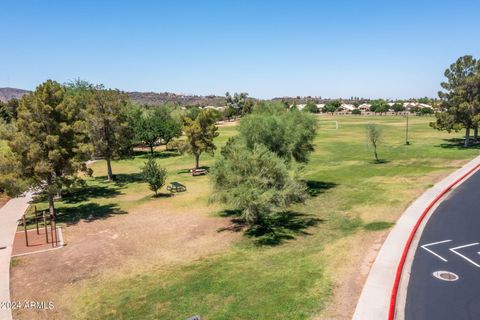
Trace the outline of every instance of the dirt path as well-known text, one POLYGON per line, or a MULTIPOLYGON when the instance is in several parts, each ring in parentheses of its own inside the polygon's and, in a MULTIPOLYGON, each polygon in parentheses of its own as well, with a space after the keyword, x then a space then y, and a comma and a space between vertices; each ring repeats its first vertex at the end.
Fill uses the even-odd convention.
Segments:
POLYGON ((64 319, 66 310, 62 300, 62 293, 77 286, 84 280, 107 274, 124 273, 134 274, 173 265, 184 264, 208 255, 226 250, 232 242, 241 235, 215 231, 229 224, 228 219, 222 219, 210 215, 211 209, 181 211, 177 209, 161 206, 156 201, 156 205, 149 203, 138 207, 133 211, 127 214, 90 222, 82 222, 67 229, 67 240, 69 244, 64 249, 22 257, 12 269, 11 276, 12 297, 17 300, 31 300, 53 302, 55 306, 54 310, 43 311, 21 310, 15 313, 15 319, 64 319))

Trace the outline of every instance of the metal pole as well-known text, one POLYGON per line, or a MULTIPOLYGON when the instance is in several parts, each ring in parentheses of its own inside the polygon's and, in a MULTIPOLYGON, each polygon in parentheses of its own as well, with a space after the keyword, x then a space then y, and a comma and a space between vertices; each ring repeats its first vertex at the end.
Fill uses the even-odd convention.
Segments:
POLYGON ((39 235, 39 230, 38 217, 38 213, 36 205, 34 208, 35 216, 35 221, 36 225, 37 235, 39 235))
POLYGON ((405 144, 407 145, 409 144, 408 137, 408 131, 409 123, 408 112, 406 115, 406 124, 405 139, 405 144))
POLYGON ((53 229, 52 216, 50 213, 50 228, 51 236, 52 242, 51 240, 52 246, 53 248, 54 246, 54 236, 53 229))
POLYGON ((58 244, 57 226, 56 225, 56 218, 57 217, 53 216, 54 229, 55 237, 55 246, 59 245, 58 244))
POLYGON ((25 236, 26 244, 27 248, 29 246, 28 235, 26 222, 25 213, 23 216, 23 221, 25 236))
POLYGON ((43 213, 43 220, 45 232, 46 240, 47 245, 49 243, 48 234, 48 229, 47 225, 46 214, 44 210, 43 213))

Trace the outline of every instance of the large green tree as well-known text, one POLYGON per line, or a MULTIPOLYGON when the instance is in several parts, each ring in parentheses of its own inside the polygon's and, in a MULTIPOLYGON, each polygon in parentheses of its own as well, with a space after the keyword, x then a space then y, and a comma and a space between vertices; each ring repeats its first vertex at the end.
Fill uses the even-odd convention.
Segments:
POLYGON ((297 109, 286 110, 281 105, 275 104, 270 104, 256 110, 250 115, 243 118, 239 126, 240 135, 236 138, 244 140, 248 148, 253 149, 256 144, 261 144, 288 162, 292 159, 298 162, 307 162, 309 154, 313 149, 313 140, 315 136, 317 126, 316 119, 311 115, 307 113, 298 111, 297 109))
POLYGON ((87 105, 85 117, 87 124, 89 135, 94 148, 95 154, 104 158, 107 164, 107 177, 110 181, 114 179, 111 162, 114 158, 131 155, 132 151, 133 131, 127 115, 128 96, 117 90, 105 89, 101 86, 94 87, 94 89, 87 105))
POLYGON ((342 103, 340 100, 334 100, 329 102, 324 106, 323 111, 324 112, 333 114, 335 112, 341 107, 342 103))
POLYGON ((252 114, 245 117, 241 120, 239 128, 239 135, 230 139, 222 149, 220 158, 216 161, 212 171, 216 199, 241 212, 241 218, 250 225, 261 225, 268 228, 269 222, 287 210, 290 205, 304 201, 306 196, 306 185, 297 179, 297 166, 291 165, 291 161, 302 162, 307 162, 313 147, 312 143, 316 130, 316 120, 312 115, 295 109, 287 110, 280 104, 264 104, 252 114))
POLYGON ((154 148, 158 143, 161 137, 162 118, 157 115, 156 113, 151 110, 147 110, 142 113, 136 120, 134 124, 135 137, 136 141, 140 141, 150 148, 151 155, 155 154, 154 153, 154 148))
POLYGON ((257 225, 268 226, 274 214, 279 214, 295 203, 303 202, 307 195, 305 185, 293 178, 284 160, 280 158, 263 145, 257 143, 253 148, 249 148, 240 140, 231 141, 222 151, 222 156, 214 165, 212 171, 212 177, 215 193, 215 199, 241 212, 240 218, 250 225, 257 225))
POLYGON ((465 136, 464 145, 469 147, 470 141, 470 132, 473 128, 477 134, 480 118, 479 114, 480 108, 480 61, 467 54, 466 56, 461 57, 446 70, 444 74, 447 81, 440 83, 444 90, 439 92, 439 96, 441 100, 441 106, 442 112, 436 112, 436 122, 430 125, 439 130, 445 130, 449 132, 465 129, 465 136))
POLYGON ((168 108, 162 107, 156 107, 158 108, 145 110, 140 116, 135 119, 134 125, 135 137, 137 141, 141 141, 150 148, 151 155, 153 155, 155 146, 162 140, 167 145, 173 138, 181 136, 181 124, 172 117, 168 108))
POLYGON ((66 94, 66 89, 55 81, 49 80, 37 87, 34 92, 22 97, 18 109, 18 118, 14 126, 15 130, 9 135, 8 142, 18 174, 30 187, 43 189, 48 196, 50 214, 55 215, 54 197, 69 180, 74 178, 77 171, 85 167, 84 162, 88 156, 87 140, 82 122, 81 111, 78 104, 66 94))
POLYGON ((379 113, 384 113, 388 111, 389 109, 389 107, 386 101, 381 99, 377 99, 379 100, 375 100, 371 101, 370 111, 372 112, 379 113))
POLYGON ((195 159, 195 168, 199 168, 199 163, 200 155, 204 152, 214 155, 213 154, 216 148, 213 139, 219 135, 217 126, 216 125, 217 115, 212 109, 203 109, 194 120, 188 117, 184 117, 184 123, 183 130, 187 139, 186 147, 187 151, 194 155, 195 159))
POLYGON ((318 108, 315 102, 311 100, 309 100, 306 104, 302 111, 307 112, 314 113, 318 113, 318 108))

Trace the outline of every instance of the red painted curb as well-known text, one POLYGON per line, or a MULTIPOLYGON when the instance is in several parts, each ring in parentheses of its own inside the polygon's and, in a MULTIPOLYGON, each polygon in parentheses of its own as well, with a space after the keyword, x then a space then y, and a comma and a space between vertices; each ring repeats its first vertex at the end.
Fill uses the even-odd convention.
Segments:
POLYGON ((420 225, 427 214, 430 210, 438 201, 441 198, 448 192, 457 184, 480 167, 480 164, 478 164, 466 173, 456 180, 441 192, 427 207, 422 213, 412 230, 407 241, 405 246, 398 266, 396 272, 395 279, 391 294, 389 313, 388 320, 394 320, 395 316, 395 309, 398 289, 403 269, 407 255, 414 237, 420 225))

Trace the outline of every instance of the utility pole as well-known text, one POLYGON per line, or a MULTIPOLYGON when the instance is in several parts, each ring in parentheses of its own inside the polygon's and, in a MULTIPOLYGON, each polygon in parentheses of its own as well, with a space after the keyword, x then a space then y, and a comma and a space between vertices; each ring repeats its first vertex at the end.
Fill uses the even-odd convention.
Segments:
POLYGON ((406 122, 405 137, 405 145, 409 145, 408 135, 409 123, 408 112, 406 115, 406 122))

